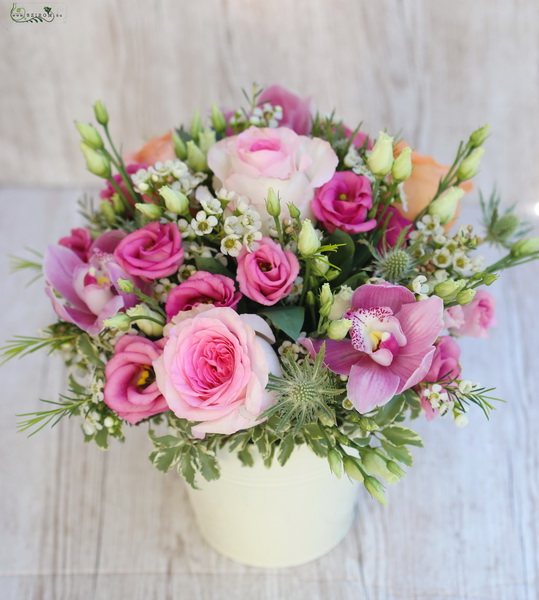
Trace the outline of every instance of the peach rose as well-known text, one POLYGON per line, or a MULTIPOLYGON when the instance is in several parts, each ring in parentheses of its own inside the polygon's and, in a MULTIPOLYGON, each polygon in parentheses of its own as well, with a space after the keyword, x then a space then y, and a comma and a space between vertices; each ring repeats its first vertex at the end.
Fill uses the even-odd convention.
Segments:
POLYGON ((156 137, 151 139, 137 151, 126 153, 123 158, 126 164, 133 163, 145 163, 149 165, 153 165, 157 162, 166 162, 164 161, 175 159, 176 157, 172 140, 172 133, 169 131, 160 137, 156 137))

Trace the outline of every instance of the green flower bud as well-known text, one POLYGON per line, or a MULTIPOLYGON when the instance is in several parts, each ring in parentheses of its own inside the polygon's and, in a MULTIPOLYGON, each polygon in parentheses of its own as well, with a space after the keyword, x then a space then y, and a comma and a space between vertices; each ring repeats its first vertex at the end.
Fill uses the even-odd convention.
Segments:
POLYGON ((343 460, 341 455, 336 449, 331 449, 328 454, 328 461, 332 472, 339 478, 341 478, 343 473, 343 460))
POLYGON ((159 206, 154 204, 136 203, 134 207, 138 210, 150 221, 157 220, 162 216, 163 212, 163 208, 159 206))
POLYGON ((311 289, 306 294, 305 301, 308 306, 314 306, 315 304, 315 296, 311 289))
POLYGON ((378 477, 380 477, 390 484, 398 482, 399 477, 388 470, 385 460, 373 451, 367 451, 363 456, 363 463, 367 471, 378 477))
POLYGON ((323 283, 320 294, 320 315, 327 317, 330 313, 333 302, 333 295, 331 291, 330 287, 328 283, 323 283))
POLYGON ((386 500, 383 487, 377 479, 373 477, 368 476, 364 482, 364 486, 371 496, 375 498, 385 505, 387 504, 387 500, 386 500))
POLYGON ((496 281, 499 277, 499 275, 495 273, 490 273, 486 272, 482 277, 482 281, 485 285, 489 286, 496 281))
POLYGON ((123 215, 125 211, 125 206, 124 202, 118 193, 114 193, 111 198, 114 211, 117 215, 123 215))
POLYGON ((352 479, 362 482, 364 481, 364 476, 356 461, 352 456, 347 455, 343 457, 344 469, 345 473, 352 479))
POLYGON ((289 213, 292 219, 299 219, 301 214, 299 209, 294 205, 294 204, 290 203, 288 205, 289 213))
POLYGON ((101 100, 99 100, 94 103, 94 112, 97 122, 101 125, 106 126, 109 120, 109 116, 107 111, 101 100))
POLYGON ((147 335, 153 337, 158 337, 162 336, 165 320, 160 314, 152 310, 146 305, 141 303, 127 310, 127 315, 135 319, 133 319, 140 330, 147 335), (139 317, 149 317, 154 320, 145 319, 139 317), (160 323, 156 323, 155 320, 160 321, 160 323))
POLYGON ((180 215, 188 213, 189 208, 189 202, 187 197, 183 193, 168 186, 161 186, 158 191, 163 200, 168 211, 174 214, 180 215))
POLYGON ((273 188, 269 188, 267 197, 266 202, 266 209, 269 215, 273 217, 278 217, 281 211, 280 200, 278 195, 273 188))
POLYGON ((327 260, 320 257, 321 256, 316 256, 312 259, 311 266, 311 271, 313 275, 322 277, 325 276, 329 269, 329 264, 327 260))
POLYGON ((450 222, 455 216, 460 200, 464 194, 464 190, 454 186, 445 191, 441 196, 430 203, 427 210, 428 214, 433 215, 438 215, 440 218, 440 223, 444 225, 450 222))
POLYGON ((305 219, 302 224, 298 239, 298 249, 301 255, 305 257, 311 256, 317 252, 321 245, 318 237, 310 219, 305 219))
POLYGON ((340 275, 341 271, 337 269, 329 269, 325 276, 328 281, 331 281, 335 279, 340 275))
POLYGON ((386 466, 389 472, 395 475, 399 478, 402 478, 405 474, 405 473, 401 467, 395 462, 391 460, 386 463, 386 466))
POLYGON ((412 163, 411 158, 412 150, 410 147, 406 146, 395 160, 392 167, 392 177, 395 182, 401 182, 407 179, 410 175, 412 171, 412 163))
POLYGON ((511 248, 511 255, 515 258, 522 258, 531 255, 539 250, 539 237, 535 237, 531 238, 528 238, 517 241, 511 248))
POLYGON ((116 220, 116 214, 111 203, 107 200, 103 200, 100 205, 99 209, 101 213, 105 218, 110 225, 114 224, 116 220))
POLYGON ((470 137, 469 142, 472 147, 478 147, 482 145, 486 140, 489 134, 490 124, 486 124, 473 132, 470 137))
POLYGON ((122 331, 126 331, 130 328, 131 324, 131 320, 129 316, 124 313, 119 313, 114 316, 104 320, 103 324, 107 327, 112 329, 116 329, 122 331))
POLYGON ((359 422, 360 426, 364 431, 369 432, 375 431, 379 429, 379 427, 374 420, 367 417, 361 417, 359 422))
POLYGON ((476 294, 476 290, 474 289, 466 289, 458 293, 456 299, 459 305, 466 305, 470 303, 472 301, 476 294))
POLYGON ((80 142, 80 147, 86 161, 86 166, 89 171, 94 174, 105 179, 111 179, 111 168, 109 160, 105 156, 104 154, 96 150, 84 142, 80 142))
POLYGON ((217 106, 214 103, 211 107, 211 121, 213 126, 217 132, 221 133, 226 130, 226 122, 225 118, 223 114, 217 106))
POLYGON ((95 127, 89 124, 83 123, 79 121, 75 121, 75 125, 81 136, 83 141, 91 148, 95 150, 98 150, 104 147, 104 144, 101 136, 95 127))
POLYGON ((484 148, 476 148, 471 152, 469 156, 462 161, 458 168, 457 173, 457 178, 462 181, 468 180, 475 176, 479 170, 479 167, 482 155, 484 154, 484 148))
POLYGON ((172 139, 175 153, 178 159, 184 161, 187 157, 187 148, 185 143, 177 133, 174 130, 172 133, 172 139))
POLYGON ((466 283, 465 280, 460 280, 456 281, 452 279, 448 279, 435 285, 434 289, 434 293, 445 301, 445 302, 449 302, 454 300, 459 292, 460 292, 466 283))
POLYGON ((372 173, 377 177, 381 178, 386 175, 391 171, 393 163, 393 138, 384 132, 380 132, 379 136, 367 158, 367 164, 372 173))
POLYGON ((328 327, 327 331, 327 335, 330 339, 335 340, 341 340, 346 337, 352 325, 352 321, 349 319, 338 319, 340 320, 331 321, 328 327))
POLYGON ((199 147, 204 154, 207 155, 208 151, 216 142, 216 138, 215 131, 211 129, 207 129, 202 131, 199 135, 198 142, 199 147))
POLYGON ((189 167, 194 171, 201 172, 205 171, 208 167, 206 157, 197 145, 192 141, 188 141, 186 145, 187 147, 187 162, 189 167))
POLYGON ((193 139, 197 140, 199 136, 203 129, 202 121, 201 120, 200 111, 197 109, 194 114, 191 124, 190 132, 193 139))
POLYGON ((346 311, 350 309, 351 301, 353 290, 349 286, 343 285, 340 289, 338 293, 334 297, 334 301, 329 317, 332 320, 336 320, 342 318, 346 311))
POLYGON ((118 288, 119 288, 121 292, 128 293, 133 293, 134 291, 134 286, 133 282, 127 279, 119 279, 117 282, 118 288))

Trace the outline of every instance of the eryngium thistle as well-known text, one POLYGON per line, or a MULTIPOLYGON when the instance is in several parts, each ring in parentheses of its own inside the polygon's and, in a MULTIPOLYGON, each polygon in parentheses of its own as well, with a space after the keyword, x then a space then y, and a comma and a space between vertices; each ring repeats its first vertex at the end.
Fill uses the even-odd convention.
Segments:
POLYGON ((410 274, 414 261, 407 251, 403 249, 393 249, 380 258, 377 262, 377 271, 383 279, 392 283, 397 283, 401 281, 410 274))

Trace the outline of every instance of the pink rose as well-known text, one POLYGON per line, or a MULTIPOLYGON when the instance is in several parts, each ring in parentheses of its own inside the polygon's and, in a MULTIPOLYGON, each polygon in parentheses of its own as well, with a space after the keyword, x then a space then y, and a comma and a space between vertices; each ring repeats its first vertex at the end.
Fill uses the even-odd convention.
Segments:
POLYGON ((188 278, 188 279, 171 290, 166 302, 166 313, 169 320, 180 312, 189 310, 201 304, 212 304, 218 307, 228 307, 235 308, 242 297, 241 293, 235 291, 234 281, 228 277, 218 274, 212 274, 205 271, 197 271, 188 278))
POLYGON ((330 180, 334 173, 338 163, 338 158, 328 142, 320 139, 297 135, 293 130, 283 127, 274 129, 251 127, 239 135, 228 137, 218 142, 211 147, 208 154, 208 165, 226 189, 247 197, 251 203, 261 214, 265 214, 265 199, 271 186, 282 198, 282 217, 288 216, 286 205, 291 202, 299 209, 304 218, 311 216, 310 204, 316 188, 330 180))
POLYGON ((495 310, 495 299, 490 293, 484 290, 478 290, 472 302, 467 305, 459 307, 452 307, 446 310, 445 322, 451 334, 459 336, 480 337, 488 337, 488 328, 496 325, 495 310), (460 307, 460 311, 454 311, 460 307))
POLYGON ((141 277, 145 282, 174 274, 183 262, 184 252, 181 243, 181 235, 176 224, 171 222, 163 226, 157 222, 153 222, 127 235, 120 243, 114 253, 115 259, 126 272, 141 277))
POLYGON ((367 220, 368 212, 372 207, 372 197, 371 186, 368 178, 349 171, 335 172, 332 179, 317 190, 312 203, 312 208, 315 216, 331 234, 337 227, 350 235, 371 230, 376 226, 376 219, 367 220))
MULTIPOLYGON (((435 352, 431 366, 423 381, 432 384, 442 381, 446 381, 460 378, 461 368, 459 362, 461 350, 457 342, 450 336, 441 336, 439 340, 435 343, 435 352)), ((432 407, 426 396, 421 395, 420 399, 422 407, 425 411, 427 420, 433 419, 438 413, 438 408, 432 407)))
POLYGON ((164 338, 154 342, 146 338, 132 335, 124 335, 117 341, 114 351, 114 356, 106 363, 105 374, 104 402, 122 418, 130 423, 135 424, 145 418, 168 410, 168 406, 156 383, 152 363, 160 356, 165 343, 164 338))
MULTIPOLYGON (((114 174, 113 178, 128 200, 134 207, 135 201, 128 191, 125 183, 120 174, 114 174)), ((116 190, 108 180, 106 186, 100 193, 100 198, 111 200, 112 196, 116 193, 116 190)), ((139 170, 147 167, 147 163, 132 163, 127 165, 126 170, 128 176, 130 176, 139 170)))
POLYGON ((281 246, 268 237, 263 237, 257 250, 249 252, 244 247, 238 256, 237 278, 240 290, 247 297, 263 305, 273 305, 289 293, 295 280, 299 273, 300 266, 297 258, 291 251, 283 250, 281 246))
POLYGON ((230 307, 210 307, 201 305, 189 311, 179 313, 165 329, 168 338, 161 356, 154 362, 157 384, 172 411, 179 417, 198 422, 191 430, 198 437, 204 437, 205 433, 230 434, 256 425, 261 414, 275 402, 274 395, 265 389, 269 378, 269 373, 280 374, 279 361, 270 344, 275 342, 271 329, 264 320, 256 315, 238 314, 230 307))
POLYGON ((263 90, 257 101, 260 104, 268 103, 274 106, 281 106, 283 114, 283 118, 279 121, 279 126, 288 127, 300 135, 309 135, 311 127, 311 103, 310 99, 302 99, 279 85, 273 85, 263 90))
POLYGON ((92 245, 92 240, 90 232, 87 228, 76 228, 71 230, 70 236, 63 237, 58 242, 58 244, 72 250, 81 260, 85 262, 88 260, 90 249, 92 245))

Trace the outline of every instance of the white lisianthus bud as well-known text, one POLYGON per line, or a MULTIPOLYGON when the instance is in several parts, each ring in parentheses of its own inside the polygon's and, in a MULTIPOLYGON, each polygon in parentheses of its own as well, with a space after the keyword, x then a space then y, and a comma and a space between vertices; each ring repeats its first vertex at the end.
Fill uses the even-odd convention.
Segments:
POLYGON ((111 169, 109 160, 105 156, 104 154, 96 150, 84 142, 80 142, 80 147, 85 158, 87 169, 94 174, 105 179, 111 179, 111 169))
POLYGON ((321 258, 320 256, 316 256, 312 261, 312 273, 316 276, 322 277, 326 275, 329 269, 329 262, 325 259, 321 258))
POLYGON ((338 293, 334 297, 334 301, 331 310, 329 314, 329 319, 333 320, 337 320, 342 318, 345 313, 350 307, 353 290, 348 286, 343 285, 338 293))
POLYGON ((518 258, 522 258, 530 255, 538 251, 539 251, 539 237, 534 237, 517 241, 512 247, 510 252, 513 257, 518 258))
POLYGON ((89 124, 84 123, 79 121, 75 121, 75 125, 81 136, 83 141, 91 148, 95 150, 98 150, 104 147, 103 141, 99 133, 96 128, 89 124))
POLYGON ((448 279, 435 285, 434 289, 434 293, 441 298, 446 302, 453 301, 457 295, 462 289, 466 283, 466 281, 461 279, 456 281, 452 279, 448 279))
POLYGON ((202 131, 199 135, 198 142, 199 147, 202 152, 207 155, 210 148, 215 144, 216 140, 215 131, 207 129, 202 131))
POLYGON ((458 414, 455 418, 454 422, 457 427, 463 427, 467 425, 469 421, 467 416, 463 414, 458 414))
POLYGON ((161 217, 163 212, 163 208, 154 204, 136 203, 135 208, 144 215, 147 219, 152 220, 156 220, 161 217))
POLYGON ((333 295, 331 291, 329 283, 323 283, 320 294, 320 314, 327 317, 331 309, 333 302, 333 295))
POLYGON ((193 139, 197 140, 199 135, 203 131, 203 127, 199 110, 197 109, 194 114, 191 124, 190 132, 193 139))
POLYGON ((280 200, 278 195, 273 188, 269 188, 267 197, 266 202, 266 209, 269 215, 273 217, 278 217, 281 211, 280 200))
POLYGON ((99 209, 101 213, 105 218, 109 224, 113 225, 116 221, 116 214, 113 207, 109 201, 110 200, 103 200, 100 205, 99 209))
POLYGON ((174 130, 172 133, 172 139, 175 153, 178 159, 184 161, 187 157, 187 148, 185 143, 177 133, 174 130))
POLYGON ((300 211, 294 204, 290 203, 288 205, 289 213, 292 219, 299 219, 300 215, 301 215, 300 211))
POLYGON ((118 279, 117 283, 118 285, 119 290, 125 293, 133 293, 134 291, 134 286, 133 282, 127 279, 118 279))
POLYGON ((119 313, 114 316, 104 320, 103 324, 107 327, 113 329, 117 329, 122 331, 126 331, 130 328, 131 324, 131 320, 129 316, 124 313, 119 313))
POLYGON ((472 147, 478 147, 482 145, 486 140, 489 134, 490 124, 486 124, 473 132, 470 137, 470 143, 472 147))
POLYGON ((189 208, 189 202, 185 194, 168 186, 163 186, 158 190, 165 203, 166 209, 174 214, 181 215, 188 213, 189 208))
POLYGON ((193 171, 197 171, 201 172, 207 170, 207 166, 208 168, 206 157, 199 147, 192 141, 188 141, 186 145, 187 149, 187 162, 189 166, 193 171))
POLYGON ((457 294, 457 298, 456 299, 459 305, 466 305, 468 304, 472 301, 476 294, 477 290, 473 289, 465 289, 467 290, 463 290, 457 294))
POLYGON ((394 181, 399 183, 407 179, 410 175, 412 171, 412 163, 411 159, 412 149, 408 146, 406 146, 395 160, 392 167, 392 176, 394 181))
POLYGON ((158 337, 162 335, 165 322, 163 316, 152 310, 146 305, 141 303, 127 310, 127 314, 129 317, 136 318, 134 321, 140 330, 147 335, 153 337, 158 337), (141 317, 148 317, 151 319, 139 318, 141 317))
POLYGON ((398 476, 388 470, 385 460, 373 451, 367 451, 362 457, 365 468, 368 472, 384 479, 389 484, 395 483, 399 480, 398 476))
POLYGON ((444 225, 450 222, 454 218, 460 201, 465 192, 461 188, 453 186, 447 190, 438 198, 429 204, 427 211, 429 215, 440 217, 440 224, 444 225))
POLYGON ((298 249, 301 255, 305 257, 311 256, 316 253, 320 246, 320 241, 312 224, 310 219, 305 219, 302 224, 298 239, 298 249))
POLYGON ((477 148, 471 152, 469 156, 462 161, 457 171, 457 176, 459 180, 463 181, 468 180, 475 176, 479 170, 479 167, 482 155, 484 154, 484 148, 477 148))
POLYGON ((377 177, 382 177, 386 175, 391 171, 394 159, 393 158, 393 138, 384 132, 380 132, 379 136, 367 158, 367 164, 372 173, 377 177))
POLYGON ((211 107, 211 121, 213 126, 217 132, 224 132, 226 129, 226 121, 223 114, 219 108, 214 104, 211 107))
POLYGON ((328 327, 327 331, 327 335, 330 339, 335 340, 341 340, 345 338, 352 325, 352 321, 349 319, 338 319, 340 320, 331 321, 328 327))
POLYGON ((94 112, 97 122, 101 125, 105 126, 108 124, 109 116, 107 111, 101 100, 97 100, 94 105, 94 112))

